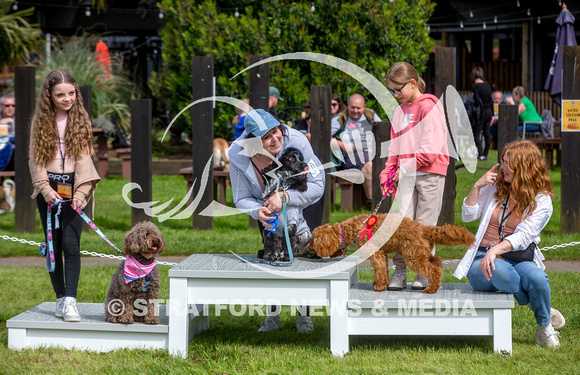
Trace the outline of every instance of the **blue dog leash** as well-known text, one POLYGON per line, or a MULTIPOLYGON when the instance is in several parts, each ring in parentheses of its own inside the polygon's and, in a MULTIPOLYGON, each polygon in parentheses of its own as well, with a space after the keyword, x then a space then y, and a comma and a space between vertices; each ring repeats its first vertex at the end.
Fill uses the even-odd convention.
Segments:
MULTIPOLYGON (((47 235, 47 242, 40 243, 40 249, 39 254, 42 256, 46 256, 47 260, 46 265, 48 272, 54 272, 55 266, 55 259, 52 234, 52 221, 51 214, 53 206, 66 202, 57 198, 54 203, 49 204, 47 210, 47 225, 46 229, 47 235)), ((76 211, 91 228, 102 238, 114 248, 115 248, 118 254, 123 254, 103 233, 85 213, 77 206, 76 211)))
MULTIPOLYGON (((250 263, 256 263, 267 264, 272 266, 283 267, 287 267, 292 265, 293 259, 293 254, 290 242, 288 229, 286 209, 286 195, 284 194, 282 199, 283 201, 283 208, 284 228, 286 243, 289 254, 289 262, 282 262, 270 261, 262 259, 256 259, 240 258, 244 261, 250 263)), ((271 223, 276 226, 267 234, 268 236, 272 233, 274 233, 277 231, 279 223, 278 222, 278 216, 276 213, 275 219, 267 222, 267 223, 271 223)))

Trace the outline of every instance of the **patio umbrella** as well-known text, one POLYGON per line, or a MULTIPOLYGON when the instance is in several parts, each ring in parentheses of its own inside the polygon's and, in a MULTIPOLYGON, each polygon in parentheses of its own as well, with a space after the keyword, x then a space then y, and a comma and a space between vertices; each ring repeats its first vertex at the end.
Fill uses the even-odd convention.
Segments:
POLYGON ((544 87, 545 90, 549 91, 551 97, 557 104, 561 105, 562 77, 562 63, 563 59, 562 52, 564 46, 577 46, 573 25, 575 18, 567 8, 565 4, 562 5, 562 10, 555 22, 558 24, 556 35, 556 43, 553 57, 547 78, 544 87))

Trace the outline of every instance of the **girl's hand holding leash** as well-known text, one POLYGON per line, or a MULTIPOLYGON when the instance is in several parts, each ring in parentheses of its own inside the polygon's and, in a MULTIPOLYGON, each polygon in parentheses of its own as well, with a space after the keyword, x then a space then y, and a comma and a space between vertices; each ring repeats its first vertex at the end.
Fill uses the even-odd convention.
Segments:
POLYGON ((46 203, 49 204, 54 204, 55 200, 57 199, 61 201, 62 201, 62 198, 56 191, 52 190, 53 191, 49 192, 45 198, 46 203))
POLYGON ((77 198, 73 198, 71 204, 72 209, 76 210, 78 208, 76 207, 81 208, 82 202, 81 200, 77 198))
POLYGON ((494 185, 498 178, 498 174, 494 171, 499 167, 500 163, 497 163, 476 182, 474 186, 480 189, 486 186, 491 183, 494 185))
POLYGON ((399 174, 403 172, 399 169, 392 169, 389 173, 387 180, 387 181, 380 186, 383 197, 386 197, 391 195, 392 192, 395 196, 396 194, 396 190, 395 183, 398 182, 399 178, 399 174))

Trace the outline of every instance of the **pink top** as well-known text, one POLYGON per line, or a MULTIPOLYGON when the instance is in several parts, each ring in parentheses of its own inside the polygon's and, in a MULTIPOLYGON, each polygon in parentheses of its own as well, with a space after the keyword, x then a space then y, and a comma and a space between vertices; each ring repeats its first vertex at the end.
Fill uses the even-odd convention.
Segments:
POLYGON ((400 167, 405 173, 414 174, 421 174, 432 173, 446 176, 449 160, 447 142, 447 130, 446 121, 442 105, 436 97, 430 94, 423 94, 413 102, 402 103, 395 112, 391 129, 391 142, 389 150, 389 156, 385 165, 385 169, 380 173, 380 181, 381 185, 386 182, 391 169, 400 167))
POLYGON ((56 173, 70 173, 75 171, 75 159, 66 154, 66 141, 65 139, 68 116, 62 116, 64 117, 57 116, 58 143, 55 152, 54 158, 47 164, 46 169, 51 172, 56 173), (64 168, 63 167, 63 155, 65 159, 64 168))

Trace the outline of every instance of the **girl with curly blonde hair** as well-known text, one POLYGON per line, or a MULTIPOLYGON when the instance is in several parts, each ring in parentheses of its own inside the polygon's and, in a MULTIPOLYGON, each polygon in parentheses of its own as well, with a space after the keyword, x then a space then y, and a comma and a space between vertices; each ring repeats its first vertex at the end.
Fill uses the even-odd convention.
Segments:
POLYGON ((495 165, 477 181, 464 201, 462 209, 463 221, 469 222, 481 219, 474 244, 470 247, 454 273, 457 278, 467 276, 474 289, 480 291, 498 291, 513 294, 520 305, 528 305, 533 312, 538 326, 534 337, 536 342, 543 347, 556 348, 560 346, 557 330, 565 325, 565 319, 559 311, 551 307, 551 294, 548 276, 544 271, 545 267, 542 262, 544 258, 536 245, 540 240, 539 234, 548 222, 553 210, 551 198, 553 189, 553 184, 548 174, 547 166, 538 147, 530 141, 517 140, 506 145, 501 155, 502 162, 495 165), (495 172, 499 166, 499 173, 495 172))
POLYGON ((82 98, 77 84, 73 76, 65 70, 55 70, 48 74, 40 90, 36 108, 31 125, 31 133, 29 167, 34 188, 32 198, 36 199, 47 242, 47 205, 57 203, 51 213, 52 227, 52 240, 54 249, 55 263, 54 271, 49 273, 57 299, 55 315, 67 321, 81 321, 76 304, 76 298, 80 269, 80 236, 84 220, 76 212, 77 208, 83 209, 93 194, 96 184, 100 180, 92 161, 92 133, 90 119, 82 104, 82 98))

